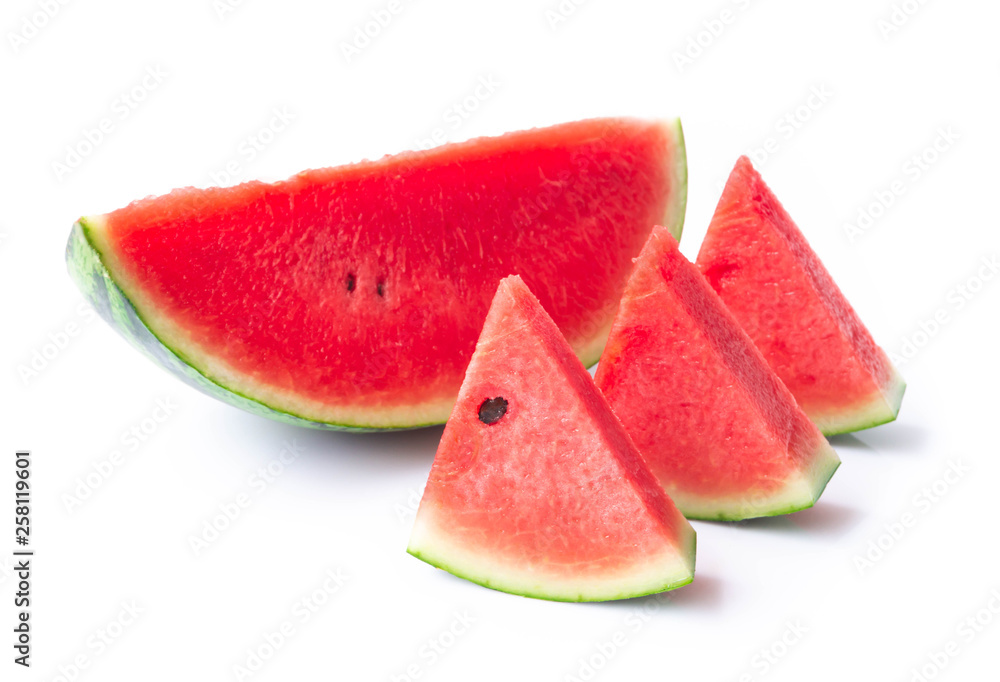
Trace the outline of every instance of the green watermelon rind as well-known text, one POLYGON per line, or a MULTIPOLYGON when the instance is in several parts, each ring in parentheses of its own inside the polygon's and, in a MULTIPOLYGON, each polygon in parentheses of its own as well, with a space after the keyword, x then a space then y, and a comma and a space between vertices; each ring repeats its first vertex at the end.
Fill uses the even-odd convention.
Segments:
POLYGON ((892 376, 876 398, 863 406, 843 410, 840 414, 828 416, 809 415, 826 437, 860 431, 892 422, 897 418, 906 389, 906 384, 901 375, 893 368, 892 376))
POLYGON ((673 139, 674 147, 674 163, 671 174, 673 179, 676 183, 678 195, 675 202, 668 209, 668 213, 664 216, 663 224, 677 241, 680 242, 685 222, 688 190, 688 171, 685 139, 681 119, 678 118, 664 121, 663 125, 673 139))
MULTIPOLYGON (((372 427, 316 422, 274 408, 264 403, 236 392, 214 381, 198 370, 192 360, 185 357, 183 353, 163 342, 150 328, 139 312, 111 276, 89 234, 87 219, 82 219, 73 225, 66 249, 67 265, 72 278, 84 296, 104 320, 131 344, 156 363, 189 385, 210 396, 251 413, 291 425, 338 431, 364 432, 381 431, 394 427, 372 427)), ((426 424, 398 428, 420 428, 426 424)))
POLYGON ((691 558, 690 566, 685 575, 677 577, 672 576, 661 583, 651 586, 647 583, 633 588, 623 581, 609 581, 608 585, 600 585, 601 581, 595 580, 593 589, 587 594, 581 592, 572 596, 564 593, 560 593, 560 581, 554 581, 553 586, 550 590, 522 590, 510 585, 511 581, 489 578, 483 572, 462 568, 458 562, 435 554, 433 549, 417 549, 412 544, 406 549, 409 554, 434 567, 475 584, 497 591, 524 597, 550 601, 575 603, 613 601, 636 598, 670 591, 692 583, 695 577, 695 566, 697 543, 697 534, 692 530, 683 549, 684 555, 691 558))
POLYGON ((710 513, 701 513, 685 509, 681 502, 675 498, 675 502, 689 520, 733 522, 791 514, 813 507, 819 500, 841 463, 840 458, 824 438, 823 443, 813 455, 813 466, 808 470, 800 474, 800 478, 790 486, 782 489, 766 498, 751 504, 736 501, 730 509, 720 502, 714 502, 716 510, 710 513))

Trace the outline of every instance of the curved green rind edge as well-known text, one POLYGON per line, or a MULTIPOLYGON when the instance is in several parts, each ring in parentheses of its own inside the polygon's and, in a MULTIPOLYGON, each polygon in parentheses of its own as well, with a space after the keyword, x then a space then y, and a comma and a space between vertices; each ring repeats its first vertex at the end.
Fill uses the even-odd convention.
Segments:
POLYGON ((822 470, 815 479, 812 495, 780 507, 768 508, 762 504, 754 505, 755 510, 749 513, 723 510, 716 514, 685 514, 685 517, 691 520, 733 522, 791 514, 813 507, 819 500, 833 476, 840 466, 841 462, 837 460, 822 470))
POLYGON ((165 344, 150 330, 132 303, 112 278, 88 235, 89 228, 85 218, 74 224, 66 249, 66 259, 69 272, 76 285, 102 318, 131 344, 152 360, 190 386, 210 396, 251 413, 291 425, 336 431, 369 432, 397 429, 420 428, 429 424, 400 427, 372 427, 312 421, 274 408, 224 387, 207 377, 190 364, 181 354, 165 344))
POLYGON ((828 437, 865 430, 891 422, 897 418, 906 389, 907 385, 899 374, 895 373, 893 378, 883 392, 887 409, 883 411, 861 410, 855 415, 846 415, 842 418, 842 422, 835 427, 829 427, 821 429, 824 436, 828 437))
POLYGON ((682 235, 685 221, 688 189, 688 169, 686 153, 686 144, 681 119, 679 118, 671 122, 675 136, 675 150, 674 165, 672 174, 677 186, 677 197, 671 205, 671 213, 666 216, 670 219, 664 221, 669 224, 664 225, 675 239, 680 242, 682 235))
MULTIPOLYGON (((658 587, 631 592, 626 587, 620 592, 598 597, 590 597, 583 595, 573 598, 539 591, 535 592, 522 592, 505 588, 498 582, 492 582, 486 578, 475 576, 453 567, 444 560, 432 558, 421 551, 408 546, 407 553, 434 567, 445 571, 457 577, 487 588, 513 595, 549 601, 575 603, 612 601, 637 598, 670 591, 692 583, 695 577, 694 570, 683 578, 669 580, 658 587)), ((694 560, 697 555, 697 533, 691 532, 690 546, 686 549, 694 560)))

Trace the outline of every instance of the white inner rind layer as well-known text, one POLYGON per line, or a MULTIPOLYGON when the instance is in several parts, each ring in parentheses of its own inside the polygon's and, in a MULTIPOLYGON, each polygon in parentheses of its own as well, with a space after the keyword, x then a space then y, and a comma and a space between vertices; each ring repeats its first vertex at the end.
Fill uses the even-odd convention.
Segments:
MULTIPOLYGON (((444 423, 450 415, 456 396, 438 398, 427 402, 398 405, 379 404, 376 399, 367 404, 331 404, 309 399, 297 393, 268 385, 242 372, 214 355, 168 316, 161 314, 156 305, 144 292, 140 284, 128 276, 107 240, 105 216, 99 215, 80 219, 85 235, 110 275, 134 307, 138 316, 156 338, 182 360, 221 388, 258 402, 272 409, 316 422, 363 428, 406 428, 444 423)), ((683 224, 687 189, 686 155, 680 120, 674 119, 660 123, 667 136, 669 170, 672 194, 662 221, 679 238, 683 224)), ((610 318, 606 324, 596 331, 593 337, 581 344, 577 340, 577 353, 587 367, 598 361, 606 344, 612 322, 610 318)))
POLYGON ((688 175, 686 155, 686 148, 682 125, 680 119, 661 120, 660 125, 668 142, 667 157, 672 163, 669 169, 672 185, 676 189, 677 195, 672 203, 668 204, 666 212, 662 219, 661 226, 666 227, 675 239, 680 243, 682 234, 686 212, 688 175))
POLYGON ((681 536, 676 546, 664 545, 662 552, 645 557, 641 561, 601 575, 575 578, 565 571, 555 572, 552 564, 538 563, 532 564, 518 558, 478 553, 465 544, 454 540, 449 530, 453 524, 432 506, 422 504, 414 525, 407 551, 421 560, 455 575, 486 587, 523 596, 559 601, 579 602, 624 599, 667 591, 690 583, 694 578, 696 546, 696 534, 688 523, 677 529, 681 536))
POLYGON ((824 438, 810 456, 808 465, 791 474, 777 490, 756 493, 752 492, 730 499, 716 497, 706 498, 695 496, 680 490, 668 490, 669 495, 683 515, 690 519, 734 521, 752 518, 786 514, 812 507, 817 502, 840 463, 838 455, 824 438))
POLYGON ((905 381, 894 367, 891 376, 885 387, 854 408, 840 409, 834 413, 820 413, 810 412, 809 417, 826 436, 834 435, 862 430, 890 422, 896 419, 906 387, 905 381))

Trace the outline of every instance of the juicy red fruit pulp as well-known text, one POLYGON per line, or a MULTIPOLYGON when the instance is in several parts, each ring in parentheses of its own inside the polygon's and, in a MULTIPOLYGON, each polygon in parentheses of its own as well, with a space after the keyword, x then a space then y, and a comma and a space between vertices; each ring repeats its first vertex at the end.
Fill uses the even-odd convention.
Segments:
POLYGON ((653 223, 659 221, 681 188, 673 186, 673 142, 662 125, 623 120, 597 120, 514 134, 338 168, 308 171, 278 184, 251 183, 227 189, 177 191, 165 197, 138 202, 107 216, 106 236, 120 266, 161 316, 183 331, 198 348, 248 380, 322 405, 391 406, 447 401, 455 395, 498 280, 520 272, 579 353, 609 326, 630 263, 653 223))

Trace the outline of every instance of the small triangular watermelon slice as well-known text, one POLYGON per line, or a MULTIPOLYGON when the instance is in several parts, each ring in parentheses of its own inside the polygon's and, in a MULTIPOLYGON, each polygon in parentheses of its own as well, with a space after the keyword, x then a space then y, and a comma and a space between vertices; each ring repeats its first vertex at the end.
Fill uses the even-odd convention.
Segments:
POLYGON ((856 431, 892 421, 897 416, 905 388, 903 380, 841 292, 794 222, 745 156, 740 158, 732 171, 697 258, 697 265, 808 415, 826 435, 856 431))
POLYGON ((733 520, 789 513, 813 506, 840 463, 838 457, 814 424, 810 421, 694 265, 679 252, 677 243, 665 228, 656 227, 639 256, 620 305, 605 352, 597 369, 596 382, 668 494, 688 519, 733 520))
POLYGON ((487 587, 524 596, 563 601, 596 601, 626 598, 668 590, 687 584, 694 578, 695 532, 666 495, 560 331, 518 276, 501 280, 437 453, 414 524, 408 552, 428 563, 487 587))

